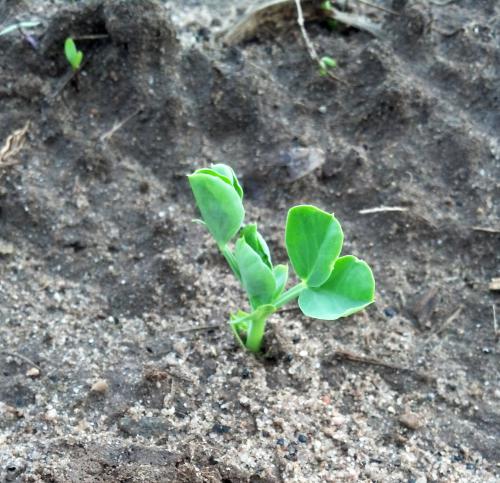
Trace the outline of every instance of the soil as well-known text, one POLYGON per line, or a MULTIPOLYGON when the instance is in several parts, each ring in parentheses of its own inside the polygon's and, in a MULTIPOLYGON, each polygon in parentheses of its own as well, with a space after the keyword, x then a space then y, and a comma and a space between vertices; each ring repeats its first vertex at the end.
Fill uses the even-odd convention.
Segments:
POLYGON ((321 20, 305 24, 319 53, 337 58, 339 83, 318 75, 295 23, 268 21, 240 43, 224 47, 219 35, 244 15, 248 2, 171 2, 141 1, 67 2, 0 0, 0 26, 33 18, 43 22, 34 33, 35 49, 19 31, 0 37, 0 147, 29 121, 23 147, 0 172, 0 472, 4 481, 51 482, 461 482, 500 482, 500 420, 499 335, 492 308, 500 313, 498 292, 489 290, 489 281, 500 274, 500 5, 496 0, 406 1, 379 2, 397 12, 396 16, 363 8, 383 25, 380 39, 350 27, 331 30, 321 20), (247 219, 258 222, 278 262, 286 261, 282 232, 288 207, 307 202, 336 213, 345 231, 345 251, 362 257, 374 268, 378 301, 364 312, 334 323, 307 319, 293 307, 272 317, 266 337, 267 354, 256 357, 239 349, 226 324, 230 312, 246 305, 243 294, 203 227, 190 222, 197 214, 185 175, 216 160, 232 165, 244 184, 247 219), (61 51, 66 36, 73 35, 85 55, 82 71, 72 76, 61 51), (395 211, 361 211, 379 207, 401 207, 395 211))

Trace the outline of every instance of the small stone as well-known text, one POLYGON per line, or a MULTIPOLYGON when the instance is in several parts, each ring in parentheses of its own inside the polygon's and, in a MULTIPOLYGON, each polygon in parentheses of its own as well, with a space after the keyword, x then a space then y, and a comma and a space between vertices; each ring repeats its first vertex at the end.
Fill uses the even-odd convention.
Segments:
POLYGON ((420 428, 424 426, 424 422, 422 418, 418 414, 409 411, 400 415, 399 420, 400 424, 410 429, 415 430, 420 428))
POLYGON ((40 371, 38 368, 34 367, 31 368, 26 371, 26 376, 28 377, 35 378, 39 376, 40 375, 40 371))
POLYGON ((321 105, 318 109, 318 110, 321 114, 325 114, 327 111, 327 107, 323 105, 321 105))
POLYGON ((12 255, 14 252, 14 245, 11 243, 0 240, 0 254, 1 256, 5 256, 12 255))
POLYGON ((247 368, 243 368, 241 372, 241 377, 242 379, 246 379, 250 378, 251 374, 250 370, 247 368))
POLYGON ((397 312, 394 308, 390 307, 386 307, 384 310, 384 315, 389 318, 390 318, 394 317, 397 313, 397 312))
POLYGON ((344 416, 338 415, 340 416, 334 416, 331 420, 331 424, 335 426, 341 426, 345 424, 345 420, 346 421, 344 416))
POLYGON ((107 391, 109 387, 107 381, 104 379, 98 379, 92 386, 90 390, 91 392, 104 394, 107 391))
POLYGON ((308 441, 308 440, 307 436, 303 435, 304 434, 299 434, 298 439, 299 442, 302 443, 307 443, 308 441))
POLYGON ((57 412, 54 408, 50 408, 45 414, 45 420, 48 421, 52 422, 56 420, 58 416, 57 412))
POLYGON ((226 425, 218 424, 220 423, 215 423, 213 426, 211 431, 216 433, 219 434, 225 434, 229 432, 230 431, 230 427, 226 425))
POLYGON ((285 444, 285 439, 283 438, 279 438, 276 442, 276 444, 280 446, 284 446, 285 444))

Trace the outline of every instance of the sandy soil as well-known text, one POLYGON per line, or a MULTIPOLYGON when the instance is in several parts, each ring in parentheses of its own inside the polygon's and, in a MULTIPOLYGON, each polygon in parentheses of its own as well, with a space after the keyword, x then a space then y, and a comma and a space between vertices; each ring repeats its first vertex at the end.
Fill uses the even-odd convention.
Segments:
POLYGON ((397 12, 397 16, 362 8, 383 27, 379 38, 352 28, 331 29, 321 20, 307 22, 308 33, 320 53, 337 58, 339 83, 319 76, 310 60, 292 14, 272 16, 241 42, 223 47, 220 33, 243 17, 247 2, 65 2, 0 0, 0 29, 16 20, 39 19, 42 23, 33 33, 36 49, 19 31, 0 37, 0 147, 20 128, 20 151, 0 163, 0 475, 6 481, 49 482, 491 482, 500 480, 500 410, 499 345, 492 310, 500 314, 499 293, 489 290, 490 279, 499 276, 500 246, 500 4, 494 0, 457 0, 441 7, 431 0, 379 2, 397 12), (292 307, 272 318, 266 338, 267 353, 257 358, 240 350, 225 323, 230 312, 246 304, 242 293, 203 227, 191 222, 197 212, 184 175, 215 160, 231 164, 244 184, 248 219, 258 222, 278 262, 286 260, 282 234, 287 208, 306 201, 336 213, 346 233, 345 251, 365 258, 374 269, 378 301, 366 311, 337 323, 308 320, 292 307), (86 57, 81 73, 72 77, 61 51, 66 36, 94 38, 76 40, 86 57), (401 207, 399 211, 362 212, 380 206, 401 207))

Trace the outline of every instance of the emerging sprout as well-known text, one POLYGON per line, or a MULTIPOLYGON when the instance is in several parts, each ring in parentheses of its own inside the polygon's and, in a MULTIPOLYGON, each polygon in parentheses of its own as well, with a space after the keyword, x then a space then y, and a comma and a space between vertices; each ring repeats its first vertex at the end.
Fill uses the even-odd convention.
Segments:
POLYGON ((351 255, 340 257, 343 241, 343 232, 335 216, 310 205, 301 205, 291 208, 288 213, 285 231, 286 249, 292 266, 300 282, 292 288, 285 290, 288 277, 288 265, 273 265, 270 250, 255 224, 243 225, 245 213, 243 205, 243 191, 233 170, 227 165, 217 164, 209 168, 197 170, 188 177, 197 204, 206 227, 213 237, 233 272, 247 293, 251 311, 247 312, 240 310, 230 316, 230 324, 239 343, 251 352, 261 351, 267 318, 284 305, 298 298, 299 307, 306 316, 326 320, 333 320, 350 315, 362 309, 374 301, 375 282, 370 268, 366 263, 351 255), (230 248, 229 243, 236 237, 234 248, 230 248))
POLYGON ((329 70, 337 67, 337 63, 336 63, 335 59, 332 58, 327 56, 323 56, 320 60, 319 64, 320 68, 319 72, 321 76, 325 76, 328 74, 329 70))
POLYGON ((80 69, 83 58, 83 53, 77 50, 74 40, 71 38, 67 38, 65 42, 64 48, 65 56, 72 68, 75 72, 80 69))

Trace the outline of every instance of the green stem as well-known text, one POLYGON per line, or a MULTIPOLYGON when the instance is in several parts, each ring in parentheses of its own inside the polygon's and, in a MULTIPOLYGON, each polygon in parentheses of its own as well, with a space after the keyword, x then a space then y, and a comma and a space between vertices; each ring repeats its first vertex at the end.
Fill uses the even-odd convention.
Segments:
POLYGON ((264 317, 252 317, 248 328, 247 335, 245 343, 247 349, 253 353, 257 353, 260 351, 265 330, 266 324, 267 316, 264 317))
POLYGON ((295 286, 283 293, 273 304, 277 309, 281 307, 291 301, 297 298, 303 290, 307 287, 304 281, 295 286))
POLYGON ((220 250, 227 262, 237 279, 241 282, 241 277, 236 259, 233 253, 232 253, 227 245, 219 246, 220 250))

